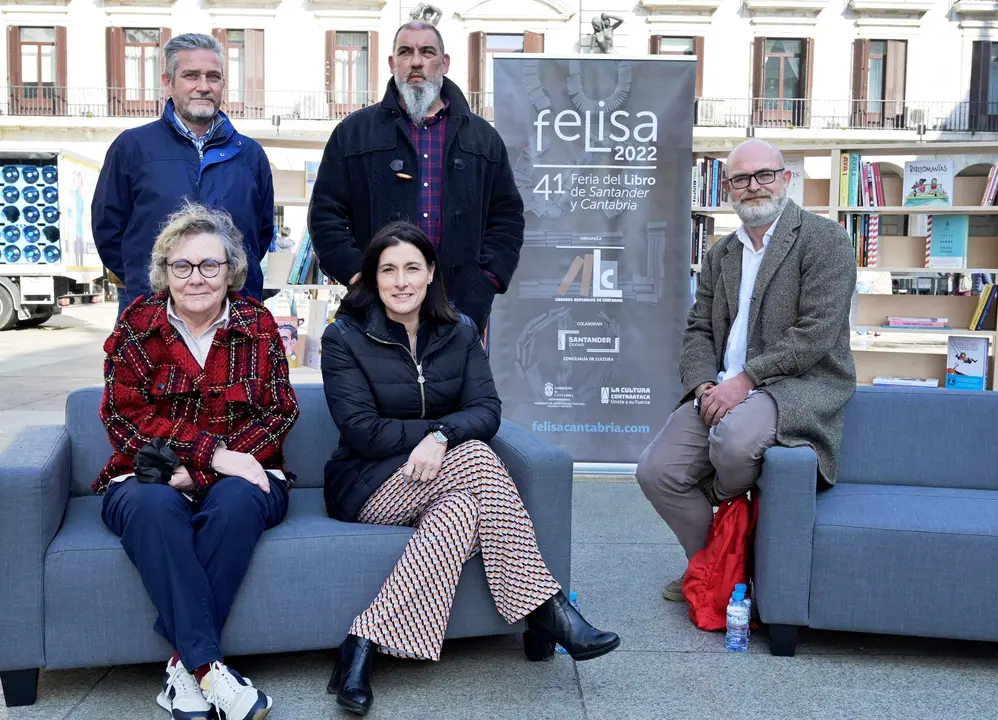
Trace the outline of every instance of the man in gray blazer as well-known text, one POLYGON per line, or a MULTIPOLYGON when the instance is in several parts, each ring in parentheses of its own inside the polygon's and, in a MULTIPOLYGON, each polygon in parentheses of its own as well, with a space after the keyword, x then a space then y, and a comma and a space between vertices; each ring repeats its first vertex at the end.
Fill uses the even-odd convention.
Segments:
MULTIPOLYGON (((809 445, 817 452, 819 481, 834 484, 838 449, 842 438, 844 406, 855 391, 856 373, 850 346, 849 312, 856 281, 855 255, 850 238, 840 224, 802 210, 786 196, 790 177, 778 148, 753 138, 736 147, 728 156, 723 182, 732 206, 744 225, 715 243, 704 259, 695 301, 689 315, 680 364, 683 397, 658 435, 645 450, 638 463, 637 478, 646 496, 677 536, 689 559, 704 546, 713 516, 713 505, 748 491, 758 478, 765 450, 775 444, 789 447, 809 445)), ((683 601, 682 577, 668 584, 662 595, 668 600, 683 601)))

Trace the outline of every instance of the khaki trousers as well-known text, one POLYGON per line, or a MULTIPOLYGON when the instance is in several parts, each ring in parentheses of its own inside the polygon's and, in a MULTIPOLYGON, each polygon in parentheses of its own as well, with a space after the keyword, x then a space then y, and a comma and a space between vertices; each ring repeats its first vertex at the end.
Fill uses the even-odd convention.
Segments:
POLYGON ((713 517, 713 504, 707 492, 718 502, 744 493, 754 485, 759 475, 764 451, 775 444, 777 409, 771 397, 765 392, 755 392, 734 408, 714 427, 707 426, 691 401, 682 405, 672 413, 663 428, 642 454, 637 467, 637 479, 645 495, 674 532, 689 558, 704 546, 713 517))

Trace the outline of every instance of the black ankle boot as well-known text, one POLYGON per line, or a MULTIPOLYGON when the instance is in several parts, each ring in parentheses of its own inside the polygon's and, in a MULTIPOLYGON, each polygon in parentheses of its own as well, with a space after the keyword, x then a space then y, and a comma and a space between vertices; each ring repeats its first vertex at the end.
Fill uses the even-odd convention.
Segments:
POLYGON ((339 650, 338 662, 327 687, 327 693, 336 694, 338 705, 353 713, 364 715, 368 712, 373 702, 373 693, 370 683, 370 671, 377 645, 370 640, 353 635, 348 635, 339 650))
POLYGON ((569 602, 564 593, 560 591, 527 616, 527 630, 524 635, 524 650, 529 660, 534 661, 546 660, 553 656, 555 643, 560 644, 572 658, 578 661, 592 659, 606 654, 619 647, 620 639, 615 633, 601 631, 591 626, 569 602))

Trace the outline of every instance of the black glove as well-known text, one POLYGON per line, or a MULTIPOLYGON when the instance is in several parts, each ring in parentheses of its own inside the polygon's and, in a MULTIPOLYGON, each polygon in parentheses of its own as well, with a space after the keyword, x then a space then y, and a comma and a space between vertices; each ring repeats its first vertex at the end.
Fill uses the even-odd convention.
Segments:
POLYGON ((143 483, 157 483, 168 484, 174 471, 181 463, 179 458, 163 439, 158 437, 153 439, 138 452, 134 459, 134 471, 136 479, 143 483))

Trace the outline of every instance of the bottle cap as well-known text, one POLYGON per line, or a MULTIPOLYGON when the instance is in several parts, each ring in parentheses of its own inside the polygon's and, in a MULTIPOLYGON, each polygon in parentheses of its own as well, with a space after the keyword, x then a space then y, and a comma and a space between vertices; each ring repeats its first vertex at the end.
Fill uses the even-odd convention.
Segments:
POLYGON ((744 592, 740 590, 735 590, 732 597, 733 600, 744 600, 745 598, 744 592))
POLYGON ((569 593, 569 600, 574 602, 577 598, 577 594, 574 590, 569 593))
POLYGON ((744 594, 747 590, 747 585, 742 583, 737 583, 734 588, 736 591, 739 590, 743 592, 744 594))

